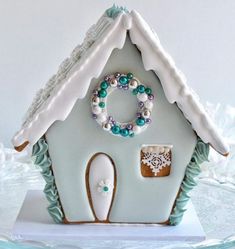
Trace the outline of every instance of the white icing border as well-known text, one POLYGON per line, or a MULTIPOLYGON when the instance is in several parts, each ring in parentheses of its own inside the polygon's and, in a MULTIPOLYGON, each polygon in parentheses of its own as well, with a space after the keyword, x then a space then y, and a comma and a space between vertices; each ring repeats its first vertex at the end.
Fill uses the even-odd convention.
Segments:
POLYGON ((35 144, 38 140, 56 120, 64 120, 68 116, 74 105, 77 99, 81 99, 85 97, 92 78, 98 78, 100 75, 112 51, 116 48, 121 49, 125 42, 127 30, 129 31, 131 40, 138 48, 141 51, 143 63, 146 70, 151 70, 155 71, 161 82, 166 97, 170 103, 176 103, 190 123, 198 135, 205 143, 209 143, 216 150, 220 153, 226 155, 229 151, 229 146, 219 133, 216 127, 202 105, 187 85, 184 75, 177 69, 173 60, 163 49, 157 36, 142 18, 139 13, 134 10, 130 13, 120 13, 118 17, 109 24, 99 37, 74 66, 68 72, 65 79, 58 85, 53 90, 47 98, 32 116, 29 121, 24 123, 20 131, 16 133, 12 141, 15 147, 22 145, 26 140, 31 144, 35 144), (80 91, 77 91, 77 82, 79 82, 80 91))

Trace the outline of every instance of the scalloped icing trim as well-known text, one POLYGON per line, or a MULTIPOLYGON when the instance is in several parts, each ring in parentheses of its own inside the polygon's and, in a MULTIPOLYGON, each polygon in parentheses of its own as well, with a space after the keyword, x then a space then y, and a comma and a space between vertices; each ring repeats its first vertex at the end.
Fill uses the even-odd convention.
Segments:
POLYGON ((55 181, 52 171, 52 165, 50 157, 48 151, 48 145, 45 139, 41 137, 38 141, 33 147, 32 156, 34 160, 34 163, 42 169, 41 173, 46 183, 44 190, 46 197, 50 204, 47 209, 49 213, 53 219, 56 223, 62 223, 64 216, 64 215, 61 204, 60 203, 58 192, 55 181))
POLYGON ((172 225, 178 225, 181 221, 186 210, 185 207, 188 202, 190 198, 189 193, 197 184, 194 177, 198 176, 201 171, 199 165, 205 161, 208 161, 209 149, 209 144, 204 143, 201 139, 201 138, 198 137, 196 146, 190 161, 186 168, 185 175, 182 183, 180 188, 180 192, 175 202, 175 206, 169 218, 169 224, 172 225))

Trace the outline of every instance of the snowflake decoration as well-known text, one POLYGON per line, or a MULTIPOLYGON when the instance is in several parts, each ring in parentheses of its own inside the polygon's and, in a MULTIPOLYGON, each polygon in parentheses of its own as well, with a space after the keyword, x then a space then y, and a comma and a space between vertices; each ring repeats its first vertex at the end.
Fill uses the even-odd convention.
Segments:
POLYGON ((105 179, 107 180, 101 180, 98 184, 98 186, 97 191, 103 195, 104 196, 105 196, 112 192, 112 191, 114 187, 112 183, 109 179, 105 179))
POLYGON ((141 162, 150 167, 150 168, 155 175, 156 176, 163 168, 171 165, 171 153, 169 149, 165 149, 167 150, 165 152, 163 148, 163 151, 161 152, 148 152, 150 151, 143 152, 142 150, 143 156, 141 162))

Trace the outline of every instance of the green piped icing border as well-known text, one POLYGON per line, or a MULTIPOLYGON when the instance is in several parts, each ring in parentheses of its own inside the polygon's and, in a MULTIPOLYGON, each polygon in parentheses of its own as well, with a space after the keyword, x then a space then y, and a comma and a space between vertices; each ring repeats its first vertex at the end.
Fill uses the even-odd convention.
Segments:
POLYGON ((209 144, 204 143, 201 139, 201 138, 198 137, 196 146, 190 161, 186 168, 185 175, 182 184, 181 184, 179 196, 177 197, 173 211, 169 218, 169 224, 172 225, 176 225, 180 223, 183 217, 184 212, 186 211, 185 207, 190 198, 189 193, 197 184, 194 178, 199 175, 200 171, 201 172, 200 168, 200 164, 204 162, 204 161, 208 161, 209 149, 209 144))
POLYGON ((38 141, 33 147, 32 154, 33 160, 34 158, 34 163, 40 167, 42 171, 41 172, 42 175, 46 183, 44 190, 46 197, 50 204, 48 207, 48 211, 51 216, 56 223, 62 223, 64 216, 61 205, 59 199, 59 197, 54 177, 52 171, 52 165, 50 157, 48 151, 48 145, 45 139, 41 137, 38 141))
POLYGON ((111 18, 114 19, 120 14, 118 13, 125 12, 123 13, 128 13, 128 11, 125 7, 117 6, 114 4, 112 7, 106 10, 106 15, 111 18))

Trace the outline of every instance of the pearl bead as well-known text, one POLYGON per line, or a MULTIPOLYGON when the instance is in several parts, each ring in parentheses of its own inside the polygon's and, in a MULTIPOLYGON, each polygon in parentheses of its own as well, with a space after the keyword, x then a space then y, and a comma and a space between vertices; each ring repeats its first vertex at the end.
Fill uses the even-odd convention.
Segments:
POLYGON ((110 79, 110 75, 106 75, 104 78, 105 81, 109 81, 110 79))
POLYGON ((99 107, 104 108, 105 106, 105 102, 100 102, 99 105, 99 107))
POLYGON ((129 130, 131 130, 133 127, 133 125, 131 124, 129 124, 125 127, 129 130))
POLYGON ((128 90, 129 89, 128 85, 127 85, 123 86, 124 91, 125 90, 128 90))
POLYGON ((138 106, 142 109, 144 106, 144 104, 141 100, 138 104, 138 106))
POLYGON ((111 116, 110 117, 109 115, 108 120, 110 123, 113 119, 113 117, 111 116))
POLYGON ((129 72, 127 75, 128 80, 129 79, 132 79, 133 78, 133 74, 129 72))
POLYGON ((145 118, 149 118, 151 114, 152 113, 148 110, 144 110, 142 113, 142 116, 145 118))
POLYGON ((133 89, 132 93, 134 94, 132 95, 137 95, 138 94, 138 90, 137 89, 133 89))
POLYGON ((126 137, 129 135, 129 130, 127 129, 121 129, 120 132, 121 136, 126 137))
POLYGON ((93 113, 96 114, 100 114, 102 110, 99 106, 94 106, 92 110, 93 113))
POLYGON ((112 127, 110 123, 106 123, 103 125, 103 129, 107 131, 109 131, 111 128, 112 127))
POLYGON ((105 81, 103 81, 103 83, 102 81, 100 85, 101 89, 107 89, 108 87, 108 83, 105 81))
POLYGON ((145 93, 149 95, 150 94, 152 93, 152 89, 150 88, 146 88, 145 91, 145 93))
POLYGON ((98 90, 94 90, 93 93, 94 96, 98 96, 98 90))
POLYGON ((114 125, 111 129, 112 133, 115 134, 119 134, 120 130, 120 127, 118 125, 114 125))
POLYGON ((136 134, 140 133, 141 129, 139 126, 135 125, 134 127, 133 125, 133 132, 136 134))
POLYGON ((139 85, 138 88, 138 92, 140 93, 144 93, 145 91, 145 86, 143 85, 139 85))
POLYGON ((139 93, 138 95, 137 93, 137 97, 140 101, 144 102, 148 100, 148 95, 145 93, 139 93))
POLYGON ((151 110, 153 106, 153 105, 152 101, 149 101, 149 100, 145 102, 145 106, 146 108, 151 110))
POLYGON ((93 113, 92 116, 93 119, 97 119, 97 115, 93 113))
POLYGON ((126 85, 128 82, 129 81, 127 77, 125 76, 121 76, 119 79, 120 84, 122 85, 126 85))
POLYGON ((132 90, 133 89, 137 88, 138 84, 137 80, 133 79, 129 82, 129 86, 132 90))
POLYGON ((98 105, 100 101, 100 98, 98 97, 93 97, 92 100, 92 104, 94 105, 98 105))
POLYGON ((99 92, 99 97, 102 97, 103 98, 107 96, 107 93, 105 89, 101 89, 99 92))
POLYGON ((102 122, 106 121, 106 115, 103 113, 99 114, 97 117, 98 121, 102 123, 102 122))
POLYGON ((139 117, 136 121, 136 124, 139 126, 143 126, 145 123, 145 119, 140 117, 140 119, 139 117))
POLYGON ((112 87, 116 87, 118 83, 116 79, 111 79, 110 84, 112 87))
POLYGON ((118 72, 117 72, 114 74, 115 78, 119 78, 121 74, 118 72))
POLYGON ((150 118, 146 118, 146 124, 150 124, 151 123, 151 119, 150 118))

